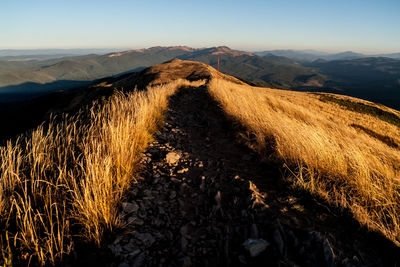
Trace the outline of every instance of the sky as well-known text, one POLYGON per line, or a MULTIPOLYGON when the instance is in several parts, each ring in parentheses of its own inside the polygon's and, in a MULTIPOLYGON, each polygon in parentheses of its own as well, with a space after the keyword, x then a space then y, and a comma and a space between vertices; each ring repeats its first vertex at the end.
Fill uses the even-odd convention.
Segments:
POLYGON ((254 51, 276 49, 310 49, 331 52, 345 51, 349 50, 366 53, 381 53, 400 52, 400 0, 245 0, 204 0, 200 1, 162 0, 139 1, 117 0, 0 0, 0 49, 78 48, 144 48, 155 46, 185 45, 198 48, 225 45, 235 49, 254 51))

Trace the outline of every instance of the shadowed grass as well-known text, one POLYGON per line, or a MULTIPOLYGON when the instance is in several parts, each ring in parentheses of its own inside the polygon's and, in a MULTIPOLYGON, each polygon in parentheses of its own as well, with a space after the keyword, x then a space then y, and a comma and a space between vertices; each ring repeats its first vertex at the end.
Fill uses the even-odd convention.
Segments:
POLYGON ((379 134, 363 126, 355 124, 351 124, 351 126, 364 132, 368 134, 368 135, 377 139, 389 146, 395 148, 399 148, 399 146, 394 139, 388 136, 379 134))

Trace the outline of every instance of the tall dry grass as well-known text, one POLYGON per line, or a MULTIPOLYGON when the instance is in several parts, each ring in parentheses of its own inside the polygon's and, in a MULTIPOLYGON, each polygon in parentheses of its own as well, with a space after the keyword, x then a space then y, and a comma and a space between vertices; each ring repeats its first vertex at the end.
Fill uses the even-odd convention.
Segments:
POLYGON ((70 117, 66 115, 59 119, 53 118, 47 126, 41 125, 29 135, 21 136, 14 142, 8 142, 6 147, 0 147, 0 250, 2 258, 0 264, 10 264, 13 258, 20 262, 33 260, 40 264, 54 264, 62 260, 63 255, 70 253, 76 240, 93 241, 99 245, 105 232, 121 226, 118 217, 118 209, 124 193, 137 180, 138 163, 143 152, 163 118, 169 97, 181 86, 199 86, 202 82, 189 82, 185 80, 177 80, 168 84, 149 88, 145 91, 137 91, 129 93, 116 93, 104 103, 98 103, 74 116, 70 117))
POLYGON ((209 84, 209 92, 221 105, 227 114, 244 125, 246 129, 255 136, 254 147, 261 155, 271 157, 275 160, 284 161, 296 178, 296 184, 338 206, 351 210, 357 220, 371 229, 379 231, 398 245, 400 244, 400 150, 390 146, 367 134, 351 126, 357 124, 391 138, 399 144, 400 129, 377 118, 363 114, 346 110, 335 104, 321 102, 315 94, 260 88, 237 84, 220 79, 218 83, 215 79, 209 84), (272 149, 272 155, 267 155, 272 149))

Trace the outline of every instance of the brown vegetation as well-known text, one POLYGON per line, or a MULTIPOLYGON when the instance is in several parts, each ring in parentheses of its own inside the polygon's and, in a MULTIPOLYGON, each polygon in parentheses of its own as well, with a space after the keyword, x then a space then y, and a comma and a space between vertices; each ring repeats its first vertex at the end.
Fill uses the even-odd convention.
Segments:
MULTIPOLYGON (((357 220, 371 229, 379 231, 398 245, 400 241, 400 151, 396 148, 400 143, 400 128, 393 124, 373 115, 353 109, 347 109, 338 103, 320 101, 318 95, 314 94, 254 87, 230 82, 223 79, 213 79, 209 86, 210 93, 221 105, 227 114, 244 125, 250 136, 254 136, 253 147, 263 156, 274 160, 283 161, 295 178, 297 185, 315 194, 340 207, 349 209, 357 220), (367 130, 359 131, 360 127, 367 130), (357 128, 352 127, 357 124, 357 128), (386 141, 390 139, 390 144, 386 141)), ((397 115, 396 111, 385 108, 385 114, 389 112, 397 115)), ((371 108, 374 112, 378 107, 371 108)), ((352 103, 358 100, 352 99, 352 103)))
POLYGON ((178 87, 196 84, 179 79, 167 84, 151 87, 146 91, 135 91, 127 94, 117 93, 102 103, 96 103, 91 107, 72 117, 65 116, 61 119, 53 118, 50 123, 36 128, 30 135, 21 136, 14 142, 9 141, 6 147, 0 147, 0 231, 0 255, 3 260, 0 264, 11 264, 12 260, 54 264, 71 251, 76 240, 100 243, 105 232, 121 226, 117 213, 123 194, 138 177, 136 173, 139 159, 163 117, 163 113, 167 106, 168 97, 175 92, 178 87))

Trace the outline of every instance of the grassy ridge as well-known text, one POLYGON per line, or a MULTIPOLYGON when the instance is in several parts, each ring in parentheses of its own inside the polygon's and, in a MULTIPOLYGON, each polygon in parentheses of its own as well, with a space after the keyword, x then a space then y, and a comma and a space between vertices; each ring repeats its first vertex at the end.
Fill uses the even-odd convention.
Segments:
POLYGON ((124 193, 137 179, 136 173, 141 155, 163 117, 163 113, 167 106, 168 97, 180 87, 195 84, 184 80, 177 80, 168 84, 150 88, 146 91, 137 91, 125 94, 117 93, 104 103, 96 103, 90 108, 73 117, 66 116, 59 122, 51 121, 47 127, 40 126, 29 135, 20 137, 17 141, 0 148, 0 242, 0 265, 13 261, 19 263, 26 261, 42 264, 55 264, 73 250, 74 242, 90 241, 100 244, 104 233, 121 226, 117 214, 119 205, 124 193))
MULTIPOLYGON (((350 112, 328 102, 321 102, 315 94, 260 88, 236 84, 223 80, 217 83, 214 79, 209 86, 210 93, 221 105, 227 114, 242 124, 255 137, 251 145, 263 156, 285 162, 295 177, 295 183, 302 188, 322 197, 332 204, 349 209, 357 220, 371 229, 379 231, 397 244, 400 244, 400 151, 393 144, 399 145, 400 128, 386 123, 379 117, 373 117, 368 113, 350 112), (365 129, 373 129, 374 135, 385 136, 391 140, 391 145, 380 141, 368 131, 360 131, 351 125, 358 124, 365 129), (271 148, 274 152, 271 156, 271 148)), ((363 107, 367 111, 377 111, 365 105, 353 107, 363 107)))

